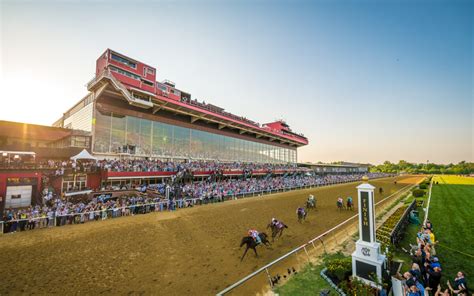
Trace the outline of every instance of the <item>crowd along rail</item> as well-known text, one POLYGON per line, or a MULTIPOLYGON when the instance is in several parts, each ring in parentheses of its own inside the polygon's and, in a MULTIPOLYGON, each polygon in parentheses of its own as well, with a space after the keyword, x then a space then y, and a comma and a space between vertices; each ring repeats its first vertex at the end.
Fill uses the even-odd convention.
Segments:
MULTIPOLYGON (((110 212, 116 210, 122 210, 145 206, 158 206, 163 212, 163 209, 170 210, 170 200, 164 199, 156 203, 137 204, 124 207, 110 208, 103 210, 90 211, 77 213, 72 213, 49 216, 45 216, 23 219, 14 219, 6 221, 0 221, 0 235, 4 233, 5 225, 8 223, 20 222, 24 221, 28 222, 33 221, 37 222, 48 221, 47 227, 56 226, 62 226, 62 224, 57 225, 57 219, 60 217, 67 217, 76 216, 80 217, 85 215, 89 215, 91 212, 95 213, 100 212, 110 212), (51 220, 56 221, 52 225, 48 222, 51 220)), ((232 200, 249 197, 259 196, 296 190, 307 189, 349 183, 361 181, 359 180, 347 180, 343 181, 337 181, 317 184, 298 186, 276 189, 263 190, 259 191, 245 192, 223 196, 221 201, 232 200)), ((217 199, 199 198, 184 198, 182 199, 176 199, 175 202, 178 208, 183 208, 186 202, 191 202, 193 206, 196 205, 200 205, 217 202, 217 199)), ((384 177, 374 178, 373 179, 387 178, 385 175, 384 177)), ((99 194, 101 191, 93 192, 99 194)), ((122 214, 117 217, 123 216, 122 214)), ((68 224, 73 224, 72 222, 68 224)))

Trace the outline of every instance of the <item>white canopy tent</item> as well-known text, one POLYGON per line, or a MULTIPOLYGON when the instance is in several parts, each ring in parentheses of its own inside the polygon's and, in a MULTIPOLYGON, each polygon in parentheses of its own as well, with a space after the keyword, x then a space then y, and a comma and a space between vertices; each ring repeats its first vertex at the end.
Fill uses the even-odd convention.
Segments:
POLYGON ((80 160, 93 160, 97 161, 97 158, 93 156, 85 149, 83 149, 80 153, 76 155, 71 157, 70 159, 75 161, 80 160))

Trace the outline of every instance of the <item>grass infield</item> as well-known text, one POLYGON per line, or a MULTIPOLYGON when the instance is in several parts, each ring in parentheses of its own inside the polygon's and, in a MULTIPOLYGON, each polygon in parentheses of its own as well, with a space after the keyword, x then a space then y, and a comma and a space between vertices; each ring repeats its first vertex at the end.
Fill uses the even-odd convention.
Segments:
POLYGON ((433 184, 429 214, 429 218, 432 222, 434 226, 434 232, 439 243, 436 248, 437 254, 442 265, 444 280, 453 279, 456 275, 456 271, 464 271, 467 275, 468 282, 473 283, 474 277, 474 178, 442 175, 434 177, 434 182, 439 184, 433 184))
MULTIPOLYGON (((453 176, 436 176, 433 181, 439 183, 433 185, 429 213, 429 218, 434 226, 434 232, 439 243, 436 250, 443 269, 443 275, 442 284, 444 288, 448 279, 452 280, 456 275, 457 271, 464 271, 467 276, 468 283, 474 283, 474 178, 453 176)), ((286 284, 277 288, 275 292, 282 296, 287 295, 314 295, 323 289, 330 289, 329 285, 320 277, 319 273, 323 267, 322 263, 317 266, 310 264, 303 269, 298 276, 290 279, 286 284)), ((415 244, 416 234, 419 230, 419 226, 409 225, 400 246, 408 249, 410 243, 415 244)), ((402 272, 411 266, 411 258, 401 251, 395 251, 395 258, 405 262, 402 272)), ((424 212, 419 207, 420 220, 424 219, 424 212)), ((335 258, 343 255, 337 254, 331 254, 335 258)), ((427 201, 426 194, 421 200, 427 201)), ((406 201, 411 202, 413 197, 406 201)))

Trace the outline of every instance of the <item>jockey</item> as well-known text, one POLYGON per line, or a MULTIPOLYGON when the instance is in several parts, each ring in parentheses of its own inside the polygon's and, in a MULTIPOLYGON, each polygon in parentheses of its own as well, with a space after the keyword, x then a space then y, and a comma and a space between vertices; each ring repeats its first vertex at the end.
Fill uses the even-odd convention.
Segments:
POLYGON ((276 218, 272 218, 271 224, 273 225, 271 226, 277 226, 279 222, 276 218))
POLYGON ((337 199, 337 203, 342 204, 343 204, 343 199, 344 198, 340 197, 337 199))
POLYGON ((308 199, 308 203, 309 203, 313 206, 315 206, 315 199, 314 195, 310 194, 312 195, 309 195, 308 199))
POLYGON ((352 197, 350 196, 348 197, 347 198, 347 203, 352 205, 353 201, 352 197))
POLYGON ((259 236, 259 232, 258 231, 254 229, 251 229, 248 231, 248 235, 254 239, 257 244, 260 244, 261 242, 261 240, 259 236))
POLYGON ((277 227, 279 229, 283 228, 283 223, 280 221, 274 218, 272 218, 272 220, 271 224, 273 227, 277 227))
POLYGON ((301 214, 299 213, 304 214, 305 212, 305 211, 303 207, 298 207, 297 212, 297 214, 301 214))

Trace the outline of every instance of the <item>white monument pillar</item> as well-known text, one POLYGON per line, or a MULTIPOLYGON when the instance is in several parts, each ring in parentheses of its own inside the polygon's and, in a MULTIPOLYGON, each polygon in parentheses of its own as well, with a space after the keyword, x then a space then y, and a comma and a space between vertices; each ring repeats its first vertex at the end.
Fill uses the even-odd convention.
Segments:
POLYGON ((367 183, 368 178, 364 176, 363 181, 365 182, 357 187, 358 191, 359 226, 359 238, 356 244, 356 249, 352 255, 352 263, 353 277, 373 286, 375 287, 379 286, 372 280, 375 275, 378 281, 382 281, 382 269, 386 256, 380 253, 380 244, 376 240, 375 214, 374 195, 374 191, 375 187, 367 183))

